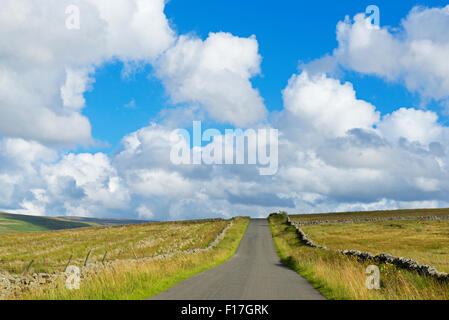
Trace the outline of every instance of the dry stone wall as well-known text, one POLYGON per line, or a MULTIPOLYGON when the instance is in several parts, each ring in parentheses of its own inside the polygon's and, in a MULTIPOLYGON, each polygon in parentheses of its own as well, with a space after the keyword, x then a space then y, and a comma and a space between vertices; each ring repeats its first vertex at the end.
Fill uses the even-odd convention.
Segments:
POLYGON ((364 218, 344 219, 326 220, 304 221, 295 221, 294 223, 299 226, 315 225, 328 224, 355 223, 373 222, 388 221, 411 220, 422 220, 426 221, 443 220, 449 220, 449 216, 405 216, 403 217, 396 217, 374 218, 364 218))
POLYGON ((319 245, 315 243, 307 237, 300 227, 304 225, 300 223, 291 221, 290 217, 287 217, 287 224, 294 227, 296 230, 300 241, 305 245, 323 250, 338 252, 343 255, 355 257, 361 261, 370 261, 380 263, 388 263, 404 269, 417 272, 422 275, 436 278, 443 281, 449 281, 449 274, 437 270, 432 266, 420 264, 419 262, 403 257, 397 257, 383 253, 378 255, 374 255, 368 252, 361 252, 357 250, 332 250, 324 246, 319 245))
MULTIPOLYGON (((51 274, 45 273, 34 273, 27 275, 19 275, 7 273, 0 273, 0 300, 8 299, 16 297, 22 292, 33 287, 50 284, 60 279, 64 279, 68 276, 65 272, 57 271, 51 274)), ((190 255, 210 250, 216 247, 225 236, 229 228, 233 225, 232 219, 221 232, 204 248, 198 248, 181 251, 179 250, 157 256, 138 259, 127 259, 88 263, 85 267, 80 267, 82 280, 92 276, 117 263, 138 263, 155 260, 166 259, 170 258, 176 255, 190 255)))

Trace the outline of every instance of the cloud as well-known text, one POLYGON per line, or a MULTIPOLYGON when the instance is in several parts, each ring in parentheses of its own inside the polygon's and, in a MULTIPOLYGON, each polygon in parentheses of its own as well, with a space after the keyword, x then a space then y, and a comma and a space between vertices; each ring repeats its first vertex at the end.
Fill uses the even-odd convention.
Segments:
POLYGON ((82 153, 77 155, 70 153, 59 158, 56 152, 35 142, 29 142, 19 139, 1 139, 0 144, 0 149, 7 152, 1 157, 0 174, 0 206, 8 211, 19 213, 35 215, 81 215, 85 213, 89 216, 109 216, 115 212, 128 208, 130 199, 130 192, 106 155, 101 153, 94 154, 82 153))
POLYGON ((110 59, 120 59, 124 61, 154 61, 174 40, 174 35, 163 12, 165 0, 153 0, 115 1, 113 6, 108 1, 96 0, 51 0, 40 3, 30 0, 19 1, 4 0, 0 17, 0 27, 4 35, 0 41, 0 50, 2 54, 0 61, 0 135, 35 140, 49 144, 62 145, 86 144, 92 142, 91 127, 88 119, 80 113, 85 104, 83 93, 90 88, 95 67, 110 59), (76 5, 80 10, 81 25, 79 30, 67 30, 65 22, 67 16, 64 9, 69 5, 76 5))
POLYGON ((17 208, 18 204, 22 202, 26 197, 30 196, 30 190, 44 188, 40 174, 40 163, 57 161, 58 157, 57 152, 38 143, 22 139, 2 138, 0 142, 0 206, 4 208, 17 208))
POLYGON ((20 4, 12 0, 7 0, 2 6, 0 28, 6 32, 0 44, 1 55, 0 64, 0 135, 35 140, 46 144, 61 145, 89 144, 93 142, 90 122, 81 112, 85 105, 84 93, 93 87, 96 68, 106 62, 117 59, 124 63, 124 76, 146 64, 152 64, 157 71, 157 75, 163 82, 174 103, 187 103, 202 107, 212 119, 220 122, 243 126, 265 120, 267 112, 258 90, 253 87, 250 79, 260 73, 261 57, 258 52, 258 43, 254 36, 247 38, 240 38, 224 32, 212 33, 204 41, 195 37, 178 35, 172 30, 164 13, 165 0, 118 0, 111 6, 108 0, 91 0, 59 1, 53 0, 38 4, 30 0, 24 0, 20 4), (76 5, 80 10, 80 29, 70 30, 66 28, 66 16, 65 10, 68 5, 76 5))
POLYGON ((104 153, 90 154, 85 153, 81 154, 69 154, 65 156, 58 162, 54 164, 46 164, 41 167, 41 174, 47 185, 47 189, 49 193, 58 194, 61 188, 67 188, 67 178, 71 192, 64 190, 63 194, 71 204, 86 201, 91 205, 95 205, 100 206, 106 209, 122 209, 127 207, 130 199, 128 190, 124 185, 121 177, 118 176, 116 169, 111 166, 110 160, 104 153), (61 179, 66 179, 65 184, 61 183, 61 179))
POLYGON ((285 108, 299 119, 303 125, 308 125, 330 136, 339 136, 343 135, 348 131, 355 128, 371 128, 379 121, 379 113, 375 111, 374 106, 362 100, 357 100, 352 84, 348 83, 341 84, 338 80, 327 77, 323 74, 316 75, 312 77, 305 71, 299 75, 294 75, 289 81, 287 88, 284 89, 283 96, 285 108))
POLYGON ((14 213, 26 214, 31 215, 42 216, 46 214, 46 204, 50 202, 49 198, 46 195, 46 191, 43 189, 32 189, 31 192, 33 199, 29 200, 23 200, 20 204, 22 209, 14 211, 14 213))
MULTIPOLYGON (((408 109, 401 110, 379 119, 373 106, 356 98, 351 85, 323 76, 312 78, 297 74, 295 81, 303 76, 302 85, 288 85, 290 92, 285 96, 286 108, 273 126, 281 128, 279 146, 279 174, 269 177, 259 176, 257 167, 248 165, 212 166, 174 165, 170 162, 171 136, 172 128, 159 124, 152 124, 124 137, 120 149, 109 156, 102 154, 67 154, 58 158, 52 149, 22 140, 15 141, 1 140, 4 151, 2 176, 1 205, 23 213, 64 215, 119 216, 158 220, 240 215, 263 216, 270 212, 285 210, 292 212, 322 212, 340 210, 385 209, 424 205, 440 206, 446 204, 446 195, 449 190, 446 149, 448 144, 432 129, 444 130, 433 113, 408 109), (309 85, 316 87, 312 92, 327 92, 326 101, 335 101, 335 106, 321 103, 323 94, 310 94, 307 99, 293 99, 295 108, 304 111, 313 105, 325 112, 336 109, 334 116, 337 120, 341 97, 345 97, 344 115, 363 110, 370 116, 359 121, 351 120, 343 127, 333 127, 331 122, 325 124, 330 130, 321 130, 324 124, 320 114, 304 118, 304 112, 293 112, 287 107, 289 98, 298 96, 309 85), (409 118, 418 128, 425 127, 425 131, 413 130, 409 132, 394 122, 401 113, 400 120, 409 118), (313 135, 313 142, 306 135, 297 135, 297 131, 313 135), (37 151, 28 153, 32 147, 37 151)), ((211 143, 223 140, 217 137, 211 143)))
MULTIPOLYGON (((279 155, 279 173, 271 177, 261 177, 254 166, 173 166, 167 158, 170 151, 170 128, 154 124, 129 135, 123 139, 123 148, 113 161, 120 175, 124 176, 132 192, 144 198, 138 199, 153 212, 156 218, 166 214, 172 219, 180 219, 188 217, 225 216, 247 212, 254 217, 281 209, 299 212, 321 212, 341 210, 404 208, 409 201, 414 205, 423 204, 435 206, 444 204, 448 190, 445 149, 447 145, 441 135, 446 129, 440 125, 434 113, 410 109, 399 110, 380 119, 379 113, 373 105, 357 98, 352 85, 323 75, 308 76, 306 72, 292 77, 283 95, 285 108, 272 126, 280 128, 279 155), (411 122, 410 128, 394 123, 397 119, 411 122)), ((222 141, 221 137, 216 137, 211 144, 222 141)))
POLYGON ((60 89, 64 107, 76 110, 82 109, 85 105, 84 94, 86 90, 91 89, 92 82, 95 82, 89 75, 93 73, 92 69, 87 68, 83 69, 75 69, 67 68, 66 71, 66 81, 64 85, 60 89))
POLYGON ((258 43, 254 36, 247 38, 240 38, 224 32, 210 33, 206 40, 188 36, 180 36, 175 46, 171 47, 158 61, 157 74, 164 84, 175 103, 185 103, 200 104, 207 112, 212 119, 222 123, 227 123, 239 126, 243 126, 264 120, 267 113, 262 99, 258 91, 251 86, 250 78, 260 73, 260 67, 261 57, 258 53, 258 43))
POLYGON ((136 107, 136 103, 134 99, 132 99, 132 100, 125 104, 124 107, 128 109, 135 109, 136 107))
POLYGON ((382 122, 378 126, 379 130, 383 133, 383 135, 392 141, 396 143, 399 139, 404 138, 411 142, 417 142, 424 145, 428 145, 433 142, 441 141, 446 135, 447 129, 438 124, 438 117, 436 113, 429 111, 402 108, 384 117, 382 122))
POLYGON ((316 213, 318 208, 358 204, 378 203, 384 199, 399 206, 399 201, 403 205, 408 201, 444 201, 449 186, 446 182, 447 172, 447 128, 438 123, 438 116, 434 112, 411 109, 400 109, 386 115, 381 120, 374 106, 362 100, 358 100, 351 84, 341 82, 322 74, 310 75, 305 71, 298 75, 293 76, 283 93, 285 109, 279 114, 273 126, 281 128, 280 155, 280 167, 276 182, 283 186, 282 191, 294 193, 296 208, 301 205, 316 213))
POLYGON ((100 19, 106 23, 104 36, 106 47, 106 55, 110 57, 115 57, 123 61, 135 60, 148 61, 152 61, 157 58, 160 54, 170 46, 175 39, 175 33, 170 27, 167 19, 164 13, 165 0, 116 0, 113 5, 107 0, 86 0, 98 9, 100 19))
POLYGON ((188 180, 187 180, 176 172, 167 172, 160 170, 146 170, 143 169, 139 170, 127 170, 126 177, 128 184, 134 192, 134 193, 148 197, 153 196, 170 196, 168 197, 185 196, 191 194, 194 190, 194 186, 190 184, 188 180))
POLYGON ((154 213, 144 205, 142 205, 137 208, 138 217, 142 219, 153 219, 154 217, 154 213))
POLYGON ((449 63, 447 57, 449 53, 449 38, 442 30, 449 29, 449 6, 441 8, 434 8, 416 7, 412 9, 406 18, 402 20, 400 28, 396 30, 386 27, 379 28, 371 26, 369 20, 362 14, 355 15, 353 22, 348 17, 337 25, 337 38, 339 45, 334 54, 338 62, 346 68, 365 74, 377 75, 391 81, 403 83, 412 92, 416 92, 426 99, 443 100, 449 98, 449 63))
MULTIPOLYGON (((268 114, 261 96, 250 80, 260 74, 261 58, 256 37, 242 38, 225 32, 212 33, 205 39, 187 35, 176 36, 163 13, 164 1, 117 1, 111 7, 106 0, 73 1, 82 9, 81 30, 69 31, 64 26, 66 2, 54 0, 39 5, 32 1, 6 1, 0 16, 0 24, 6 35, 0 42, 2 57, 0 61, 0 134, 7 137, 0 138, 0 207, 13 212, 43 215, 114 216, 158 220, 232 216, 239 215, 264 216, 279 209, 300 213, 448 205, 447 196, 449 189, 447 128, 434 112, 407 108, 396 110, 382 117, 374 105, 357 97, 353 84, 335 79, 330 71, 337 65, 363 73, 377 75, 391 81, 403 82, 409 89, 429 98, 443 99, 447 96, 446 44, 449 40, 446 34, 434 30, 444 30, 448 8, 436 9, 413 9, 398 32, 385 28, 368 27, 362 15, 338 24, 337 31, 339 46, 333 54, 302 68, 301 72, 292 76, 282 94, 284 109, 274 114, 268 114), (119 59, 125 63, 125 74, 144 64, 151 63, 177 107, 159 113, 158 121, 124 136, 119 148, 110 154, 67 152, 55 146, 91 141, 90 122, 81 114, 85 106, 84 93, 93 85, 96 67, 112 59, 119 59), (279 171, 275 176, 260 176, 257 165, 174 165, 170 160, 173 128, 191 126, 191 121, 199 119, 239 126, 279 129, 279 171), (419 28, 430 16, 433 21, 419 28)), ((207 150, 222 142, 225 136, 219 135, 207 146, 207 150)))

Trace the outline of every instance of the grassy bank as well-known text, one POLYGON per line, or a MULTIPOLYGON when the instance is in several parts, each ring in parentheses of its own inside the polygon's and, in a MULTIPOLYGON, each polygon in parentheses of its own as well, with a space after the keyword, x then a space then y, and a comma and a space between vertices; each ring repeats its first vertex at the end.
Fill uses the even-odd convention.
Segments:
POLYGON ((177 255, 167 259, 147 261, 136 263, 131 263, 124 261, 119 261, 104 271, 97 274, 90 279, 82 281, 79 290, 67 290, 63 281, 58 282, 46 287, 34 288, 20 298, 27 299, 141 299, 148 298, 198 273, 216 266, 224 262, 233 256, 247 227, 249 219, 245 218, 236 218, 233 225, 229 228, 224 239, 213 249, 190 255, 177 255))
POLYGON ((406 221, 390 221, 348 224, 336 224, 303 226, 302 230, 307 234, 308 238, 318 244, 326 246, 332 249, 351 249, 370 252, 373 254, 388 253, 398 257, 405 257, 413 259, 421 263, 434 266, 440 271, 449 272, 449 220, 424 221, 416 220, 408 220, 406 221))
POLYGON ((368 263, 362 264, 354 258, 341 255, 341 254, 308 247, 299 242, 295 229, 286 224, 286 215, 271 215, 269 220, 275 246, 282 261, 307 279, 325 296, 329 299, 377 300, 442 299, 449 299, 449 284, 421 276, 416 273, 398 269, 391 265, 385 264, 379 265, 381 273, 381 290, 367 290, 366 285, 366 276, 365 271, 368 263))

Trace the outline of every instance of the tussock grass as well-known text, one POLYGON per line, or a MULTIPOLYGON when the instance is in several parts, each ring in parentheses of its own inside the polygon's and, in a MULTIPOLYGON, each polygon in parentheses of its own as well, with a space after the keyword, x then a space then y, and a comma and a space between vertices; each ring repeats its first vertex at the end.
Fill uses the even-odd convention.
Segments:
POLYGON ((205 248, 225 227, 229 221, 217 219, 192 221, 157 223, 150 223, 134 225, 83 228, 48 232, 24 233, 9 234, 0 236, 0 272, 5 271, 13 273, 22 273, 31 260, 35 260, 29 272, 44 272, 63 271, 68 259, 73 255, 71 264, 81 266, 90 250, 89 262, 101 261, 107 251, 107 260, 128 259, 135 259, 134 253, 139 258, 159 255, 172 252, 198 248, 205 248))
POLYGON ((90 299, 145 299, 159 293, 185 279, 207 269, 217 266, 227 260, 235 253, 250 219, 244 218, 236 218, 233 224, 228 230, 224 238, 215 248, 195 254, 186 255, 180 254, 167 259, 144 261, 137 263, 132 263, 121 261, 88 279, 83 279, 79 290, 67 290, 62 280, 48 286, 33 288, 20 298, 25 299, 75 299, 79 300, 90 299))
POLYGON ((381 272, 381 290, 367 290, 366 285, 366 277, 365 270, 369 263, 360 263, 355 258, 346 256, 336 253, 308 247, 300 243, 294 228, 286 224, 286 217, 282 215, 271 215, 269 219, 275 245, 283 263, 295 270, 311 282, 325 296, 330 299, 344 300, 348 299, 355 300, 426 300, 430 299, 437 300, 449 299, 449 284, 439 282, 434 279, 421 276, 416 273, 398 269, 391 265, 385 264, 379 265, 381 272))
POLYGON ((301 227, 310 239, 316 243, 332 249, 352 249, 371 252, 373 254, 388 253, 398 257, 405 257, 410 258, 424 264, 435 266, 440 271, 449 272, 449 220, 436 220, 432 221, 412 220, 402 220, 400 221, 390 221, 349 224, 314 225, 301 227))

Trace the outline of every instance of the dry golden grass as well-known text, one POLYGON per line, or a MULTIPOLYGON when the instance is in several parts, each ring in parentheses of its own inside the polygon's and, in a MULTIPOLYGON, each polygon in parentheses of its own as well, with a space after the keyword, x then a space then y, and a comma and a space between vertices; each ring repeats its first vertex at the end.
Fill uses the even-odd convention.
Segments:
POLYGON ((111 266, 87 279, 82 279, 79 290, 67 290, 63 280, 52 284, 48 286, 32 288, 19 298, 24 299, 75 299, 79 300, 92 299, 141 299, 148 298, 193 275, 222 263, 231 257, 235 252, 246 229, 249 219, 245 218, 235 218, 233 224, 227 231, 224 239, 219 242, 217 246, 209 250, 187 255, 183 254, 178 254, 166 259, 143 261, 136 263, 132 263, 124 261, 119 261, 111 266))
POLYGON ((366 286, 366 276, 365 271, 368 263, 362 264, 354 258, 345 256, 338 253, 311 248, 300 243, 294 228, 289 226, 285 223, 286 216, 280 215, 271 215, 270 222, 274 241, 279 254, 283 262, 305 277, 329 299, 378 300, 426 300, 430 299, 439 300, 449 299, 449 284, 438 282, 437 280, 421 276, 416 273, 398 269, 394 266, 385 264, 379 265, 381 272, 381 290, 368 290, 366 286))
POLYGON ((399 210, 374 211, 358 212, 325 213, 321 214, 307 214, 289 215, 292 221, 305 222, 309 221, 332 220, 346 220, 356 218, 378 218, 401 217, 436 216, 449 216, 449 209, 444 208, 442 209, 421 209, 399 210))
POLYGON ((371 252, 373 254, 388 253, 398 257, 404 257, 413 259, 423 264, 431 265, 435 267, 440 271, 449 272, 449 220, 422 221, 418 220, 403 220, 399 221, 392 221, 340 224, 317 225, 303 226, 302 229, 311 240, 318 244, 326 246, 332 249, 347 249, 365 251, 371 252))
POLYGON ((89 262, 101 261, 107 251, 107 260, 126 259, 138 257, 150 257, 175 251, 206 247, 223 229, 230 222, 223 220, 205 220, 162 223, 154 223, 108 227, 98 227, 46 232, 7 234, 0 236, 0 271, 6 271, 14 273, 21 273, 32 259, 34 262, 30 272, 52 272, 56 270, 62 271, 69 258, 73 255, 71 264, 82 265, 89 251, 92 250, 89 258, 89 262))

